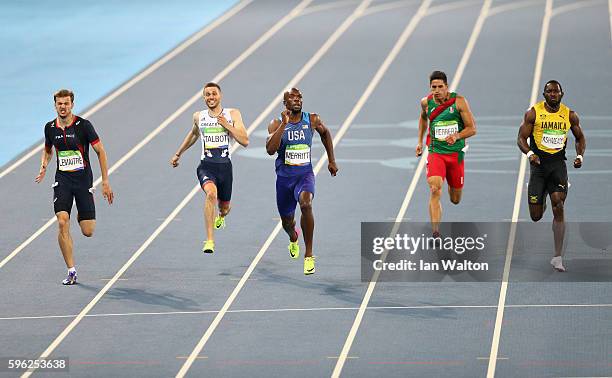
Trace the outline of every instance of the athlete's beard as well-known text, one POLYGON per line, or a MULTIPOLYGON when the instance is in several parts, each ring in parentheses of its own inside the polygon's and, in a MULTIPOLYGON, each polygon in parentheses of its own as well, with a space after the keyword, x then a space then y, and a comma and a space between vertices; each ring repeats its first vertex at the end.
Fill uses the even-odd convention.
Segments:
POLYGON ((58 114, 58 116, 60 120, 65 122, 71 119, 72 115, 72 113, 73 112, 69 111, 67 112, 66 112, 65 116, 62 116, 59 111, 58 114))
POLYGON ((302 112, 302 108, 300 106, 297 110, 295 109, 290 109, 290 110, 293 115, 297 115, 301 113, 302 112))
POLYGON ((556 110, 559 108, 560 104, 560 100, 552 100, 546 99, 546 101, 545 101, 548 107, 554 110, 556 110))
POLYGON ((213 105, 215 106, 210 106, 208 102, 206 103, 211 113, 212 111, 213 113, 221 107, 220 104, 220 102, 217 102, 213 105))
POLYGON ((438 102, 442 103, 446 101, 448 96, 448 91, 446 94, 442 95, 443 94, 435 95, 434 94, 434 99, 438 102))

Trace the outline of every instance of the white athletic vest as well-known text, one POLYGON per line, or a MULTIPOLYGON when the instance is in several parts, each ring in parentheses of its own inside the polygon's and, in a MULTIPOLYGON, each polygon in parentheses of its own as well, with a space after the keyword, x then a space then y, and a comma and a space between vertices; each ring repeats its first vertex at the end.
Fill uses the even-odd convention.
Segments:
MULTIPOLYGON (((210 117, 208 109, 200 111, 198 126, 199 127, 202 147, 202 152, 201 159, 213 162, 227 162, 230 158, 229 146, 230 136, 227 130, 217 122, 217 118, 210 117)), ((230 112, 233 109, 225 108, 221 112, 231 125, 233 125, 233 121, 230 112)))

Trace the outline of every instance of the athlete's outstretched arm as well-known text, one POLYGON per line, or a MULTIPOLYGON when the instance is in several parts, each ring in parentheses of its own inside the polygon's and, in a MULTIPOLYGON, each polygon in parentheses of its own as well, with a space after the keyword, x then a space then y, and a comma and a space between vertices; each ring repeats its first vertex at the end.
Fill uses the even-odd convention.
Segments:
POLYGON ((421 110, 419 118, 418 141, 415 151, 417 157, 422 155, 423 149, 423 138, 428 125, 427 108, 427 97, 423 97, 420 102, 421 110))
POLYGON ((101 171, 103 191, 103 197, 107 200, 109 204, 113 204, 114 194, 109 183, 108 172, 108 167, 107 156, 102 142, 98 142, 92 146, 98 157, 99 162, 101 171))
POLYGON ((179 160, 182 153, 188 149, 196 142, 199 137, 199 130, 198 126, 199 118, 199 112, 195 112, 193 115, 193 120, 192 129, 188 133, 184 139, 178 150, 172 158, 170 163, 173 167, 177 167, 179 164, 179 160))
POLYGON ((570 110, 570 123, 571 125, 570 129, 575 137, 575 147, 577 155, 574 161, 574 167, 579 169, 582 165, 582 157, 585 151, 586 147, 586 139, 580 125, 580 121, 578 115, 574 112, 570 110))
POLYGON ((39 183, 44 179, 46 172, 47 167, 50 160, 52 156, 52 147, 45 145, 42 152, 41 159, 41 164, 38 176, 35 179, 35 183, 39 183))
MULTIPOLYGON (((531 150, 527 140, 531 135, 533 131, 535 120, 536 113, 534 108, 532 107, 525 113, 523 121, 519 129, 517 140, 517 144, 522 153, 528 154, 531 150)), ((529 157, 530 163, 536 164, 540 163, 538 155, 532 154, 529 157)))
POLYGON ((266 141, 266 150, 269 155, 275 154, 279 149, 285 127, 288 122, 288 110, 284 110, 282 114, 282 121, 278 119, 273 119, 270 123, 268 127, 268 131, 269 135, 266 141))
POLYGON ((333 145, 333 139, 331 133, 327 127, 323 123, 320 118, 319 114, 310 114, 311 121, 311 125, 319 134, 326 151, 328 158, 328 170, 332 176, 336 176, 338 169, 335 159, 333 145))
POLYGON ((232 109, 230 113, 233 121, 233 125, 231 125, 221 113, 217 119, 218 121, 238 143, 244 147, 248 147, 249 140, 246 129, 244 125, 240 111, 237 109, 232 109))

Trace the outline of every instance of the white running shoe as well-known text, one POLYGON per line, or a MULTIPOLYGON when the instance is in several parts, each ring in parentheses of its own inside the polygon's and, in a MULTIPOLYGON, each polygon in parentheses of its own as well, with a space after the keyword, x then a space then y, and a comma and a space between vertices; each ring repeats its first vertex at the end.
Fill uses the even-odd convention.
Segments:
POLYGON ((566 270, 562 262, 562 257, 560 256, 556 256, 552 258, 550 262, 553 267, 554 270, 558 272, 565 272, 566 270))

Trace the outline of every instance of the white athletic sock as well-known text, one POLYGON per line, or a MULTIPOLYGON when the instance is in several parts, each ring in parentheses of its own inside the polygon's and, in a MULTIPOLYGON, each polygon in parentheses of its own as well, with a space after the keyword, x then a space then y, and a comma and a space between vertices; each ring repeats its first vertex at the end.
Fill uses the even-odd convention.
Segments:
POLYGON ((69 273, 73 273, 77 271, 76 270, 74 266, 68 269, 68 271, 69 273))

